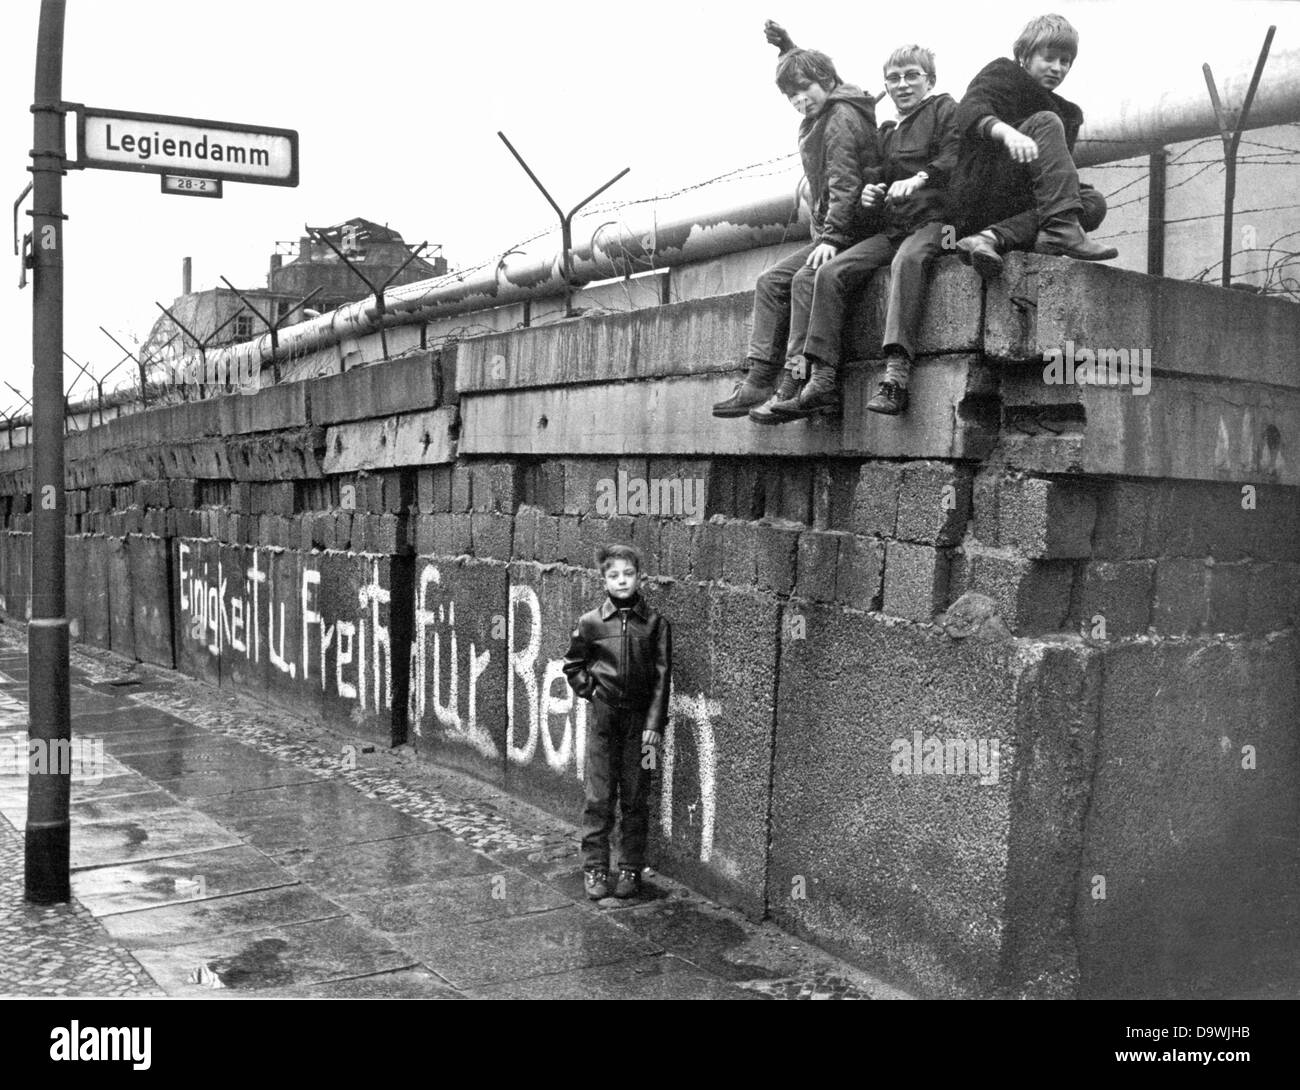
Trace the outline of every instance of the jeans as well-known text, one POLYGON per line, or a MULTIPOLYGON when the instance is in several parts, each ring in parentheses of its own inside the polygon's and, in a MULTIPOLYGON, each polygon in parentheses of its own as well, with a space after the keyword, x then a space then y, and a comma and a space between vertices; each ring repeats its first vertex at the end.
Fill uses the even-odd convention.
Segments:
POLYGON ((873 235, 844 250, 815 270, 804 264, 813 246, 800 249, 759 277, 755 295, 753 329, 749 358, 769 362, 805 355, 832 368, 838 368, 848 307, 878 269, 891 265, 889 297, 883 345, 902 347, 910 357, 925 298, 927 267, 941 251, 943 225, 937 222, 924 225, 912 233, 888 232, 873 235))
POLYGON ((590 704, 584 768, 585 803, 581 820, 581 849, 584 870, 608 869, 610 858, 609 838, 614 825, 616 800, 621 818, 618 867, 640 871, 644 864, 649 819, 648 815, 650 772, 644 765, 641 738, 646 723, 646 711, 614 709, 595 699, 590 704))
POLYGON ((1066 142, 1064 127, 1059 116, 1047 110, 1031 115, 1017 127, 1019 131, 1035 140, 1039 150, 1038 157, 1029 164, 1017 163, 1004 153, 999 157, 990 188, 991 197, 986 204, 986 224, 978 225, 996 235, 1001 251, 1032 250, 1039 228, 1053 218, 1076 216, 1085 232, 1099 227, 1106 214, 1105 198, 1092 187, 1079 183, 1077 169, 1066 142))

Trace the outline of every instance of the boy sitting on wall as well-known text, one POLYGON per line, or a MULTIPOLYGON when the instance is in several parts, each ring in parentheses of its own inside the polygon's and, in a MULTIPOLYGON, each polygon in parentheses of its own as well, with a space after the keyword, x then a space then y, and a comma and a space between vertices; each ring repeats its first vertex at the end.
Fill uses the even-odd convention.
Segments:
POLYGON ((797 49, 784 30, 769 21, 764 30, 769 41, 782 50, 776 74, 777 86, 803 118, 798 133, 799 150, 808 185, 811 210, 811 242, 759 276, 754 301, 748 373, 729 398, 713 406, 713 415, 725 418, 742 417, 766 403, 787 402, 797 397, 800 408, 810 411, 831 407, 836 399, 834 362, 811 355, 807 345, 839 345, 849 283, 841 275, 835 259, 867 235, 873 216, 859 204, 867 170, 877 165, 874 101, 858 87, 841 81, 831 59, 819 51, 797 49), (779 388, 773 393, 778 375, 783 377, 779 388), (809 363, 813 371, 805 386, 809 363))
POLYGON ((1078 106, 1055 93, 1072 68, 1078 52, 1078 32, 1063 16, 1051 14, 1031 19, 1013 45, 1014 60, 999 57, 975 76, 957 110, 956 124, 961 140, 952 187, 962 237, 957 244, 960 257, 986 280, 1002 272, 1002 254, 1015 249, 1062 255, 1082 260, 1109 260, 1118 256, 1117 250, 1091 241, 1084 232, 1098 228, 1106 213, 1105 199, 1094 188, 1080 183, 1072 151, 1084 115, 1078 106))

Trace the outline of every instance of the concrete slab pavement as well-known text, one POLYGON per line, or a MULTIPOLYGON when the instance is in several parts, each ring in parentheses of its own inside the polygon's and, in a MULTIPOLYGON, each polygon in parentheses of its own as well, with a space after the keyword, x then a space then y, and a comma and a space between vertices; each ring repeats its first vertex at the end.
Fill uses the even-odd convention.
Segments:
MULTIPOLYGON (((73 733, 97 760, 74 776, 71 812, 74 904, 41 910, 21 903, 21 831, 25 818, 27 779, 24 768, 0 768, 0 931, 6 935, 0 994, 486 998, 886 998, 904 994, 774 928, 753 923, 660 876, 650 876, 640 902, 588 902, 582 891, 574 828, 457 771, 433 768, 408 753, 344 738, 230 692, 93 649, 73 650, 73 733)), ((20 629, 0 627, 0 744, 25 755, 25 637, 20 629)))

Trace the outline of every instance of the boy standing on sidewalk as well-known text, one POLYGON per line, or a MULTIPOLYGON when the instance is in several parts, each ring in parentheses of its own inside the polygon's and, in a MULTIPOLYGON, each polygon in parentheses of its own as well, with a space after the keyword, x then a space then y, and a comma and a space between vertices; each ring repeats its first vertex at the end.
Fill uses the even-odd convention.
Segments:
MULTIPOLYGON (((782 28, 769 21, 764 30, 769 41, 782 50, 776 77, 777 86, 803 118, 798 133, 799 150, 809 190, 811 242, 763 273, 757 280, 747 374, 730 397, 713 406, 713 415, 725 418, 741 417, 773 398, 777 375, 784 375, 775 400, 794 398, 806 377, 805 342, 838 341, 842 331, 844 302, 840 280, 824 274, 837 256, 867 235, 875 216, 859 204, 866 173, 877 161, 874 101, 858 87, 841 81, 831 59, 820 51, 797 49, 782 28)), ((819 369, 815 360, 808 387, 834 386, 834 373, 819 369)))
POLYGON ((582 849, 585 893, 594 901, 609 895, 610 834, 613 828, 615 799, 620 809, 619 875, 612 894, 623 899, 639 893, 647 839, 650 774, 666 723, 671 679, 671 629, 668 620, 646 604, 639 592, 642 564, 639 552, 631 546, 617 544, 597 549, 595 561, 603 576, 607 595, 601 606, 581 615, 562 667, 574 694, 591 701, 594 718, 588 720, 584 775, 586 800, 582 816, 582 849))
POLYGON ((986 280, 1002 273, 1002 254, 1016 249, 1066 256, 1081 260, 1109 260, 1118 257, 1117 250, 1092 241, 1084 233, 1098 228, 1107 211, 1104 196, 1081 182, 1071 153, 1084 116, 1078 106, 1055 93, 1072 68, 1078 52, 1078 32, 1063 16, 1051 14, 1030 19, 1013 45, 1014 60, 1001 57, 989 63, 974 78, 959 106, 956 121, 961 141, 952 190, 963 236, 957 244, 959 256, 986 280))

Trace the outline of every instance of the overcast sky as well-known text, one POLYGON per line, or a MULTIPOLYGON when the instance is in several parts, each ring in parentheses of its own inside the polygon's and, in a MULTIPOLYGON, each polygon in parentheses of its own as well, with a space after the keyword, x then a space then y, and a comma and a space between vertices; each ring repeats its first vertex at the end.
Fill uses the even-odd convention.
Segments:
MULTIPOLYGON (((439 242, 452 267, 478 263, 550 224, 550 210, 494 134, 503 129, 564 207, 575 203, 625 165, 632 170, 607 196, 640 199, 793 151, 797 117, 771 82, 777 53, 762 38, 765 17, 784 23, 798 43, 830 52, 844 78, 881 91, 880 66, 892 46, 918 40, 936 50, 940 88, 959 98, 970 76, 992 57, 1006 54, 1025 19, 1044 10, 1043 1, 971 4, 968 0, 927 0, 923 3, 666 0, 644 3, 501 0, 370 0, 364 3, 223 0, 204 3, 68 0, 63 98, 96 106, 291 128, 300 132, 301 181, 297 189, 228 183, 222 201, 161 195, 157 176, 96 169, 66 176, 66 350, 100 375, 121 357, 96 327, 144 338, 159 311, 179 293, 182 256, 193 256, 195 289, 216 286, 222 273, 239 286, 262 286, 275 241, 297 239, 305 222, 317 227, 359 215, 394 227, 409 241, 439 242)), ((1157 94, 1173 79, 1198 81, 1200 64, 1249 69, 1269 21, 1281 24, 1274 49, 1294 49, 1300 37, 1300 4, 1259 2, 1121 3, 1049 0, 1081 30, 1081 54, 1062 92, 1092 114, 1135 92, 1157 94)), ((27 181, 38 0, 5 4, 7 58, 0 71, 6 209, 27 181)), ((0 306, 7 348, 0 376, 30 395, 30 290, 17 291, 18 261, 11 257, 0 306)), ((18 404, 1 387, 0 408, 18 404)), ((77 370, 65 363, 65 389, 77 370)))

